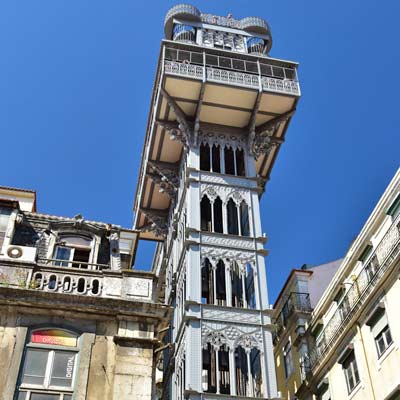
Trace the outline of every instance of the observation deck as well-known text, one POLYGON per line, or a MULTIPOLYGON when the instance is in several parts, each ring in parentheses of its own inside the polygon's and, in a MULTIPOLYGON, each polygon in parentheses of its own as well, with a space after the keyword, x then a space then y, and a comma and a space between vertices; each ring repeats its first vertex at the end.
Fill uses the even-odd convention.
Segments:
POLYGON ((255 174, 252 178, 258 181, 261 192, 269 178, 272 167, 301 94, 297 73, 298 63, 267 57, 272 41, 268 26, 265 21, 254 17, 237 20, 200 14, 188 6, 190 10, 181 5, 185 9, 167 13, 165 28, 167 39, 162 41, 151 106, 134 208, 135 212, 135 229, 141 230, 141 238, 162 241, 168 228, 167 220, 170 216, 170 207, 176 198, 181 180, 182 160, 188 149, 198 146, 200 134, 229 134, 246 141, 249 154, 253 154, 255 161, 255 174), (219 33, 212 33, 210 27, 226 30, 222 34, 225 45, 221 48, 219 33), (243 36, 243 46, 234 44, 243 36), (214 35, 211 40, 207 35, 214 35))

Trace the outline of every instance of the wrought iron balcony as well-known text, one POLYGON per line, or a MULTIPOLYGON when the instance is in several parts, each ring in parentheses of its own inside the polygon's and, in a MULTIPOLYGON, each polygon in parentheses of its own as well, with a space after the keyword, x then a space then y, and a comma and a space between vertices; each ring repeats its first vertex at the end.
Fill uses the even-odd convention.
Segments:
POLYGON ((337 309, 333 315, 325 325, 314 346, 309 355, 312 369, 314 370, 322 361, 324 357, 335 345, 341 336, 345 329, 351 325, 350 323, 353 318, 369 298, 371 293, 388 274, 392 270, 395 265, 394 261, 400 253, 400 215, 396 219, 378 245, 366 261, 362 270, 356 278, 338 305, 337 309))
POLYGON ((300 96, 300 89, 297 77, 297 72, 295 67, 285 67, 278 65, 274 65, 272 61, 267 59, 255 61, 184 50, 166 47, 164 54, 164 72, 167 74, 220 83, 231 85, 263 90, 264 91, 289 94, 296 96, 300 96))
POLYGON ((310 298, 308 293, 292 292, 286 297, 286 300, 282 308, 275 321, 276 327, 276 334, 274 338, 275 340, 279 337, 283 330, 289 323, 292 315, 296 312, 307 312, 307 313, 312 311, 311 307, 310 298))

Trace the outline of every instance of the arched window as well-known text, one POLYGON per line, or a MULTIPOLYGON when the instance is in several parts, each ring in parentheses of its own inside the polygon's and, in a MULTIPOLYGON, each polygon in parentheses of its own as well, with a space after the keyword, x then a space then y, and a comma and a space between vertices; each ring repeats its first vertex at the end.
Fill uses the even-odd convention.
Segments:
POLYGON ((250 231, 249 218, 248 207, 244 200, 243 200, 240 205, 240 217, 241 231, 241 235, 244 236, 250 236, 250 231))
POLYGON ((213 222, 214 232, 221 233, 223 233, 223 226, 222 205, 222 200, 218 196, 213 203, 214 210, 214 220, 213 222))
POLYGON ((231 199, 230 198, 227 204, 228 227, 228 233, 231 234, 238 235, 239 233, 238 218, 238 211, 235 202, 231 199))
POLYGON ((236 384, 237 396, 246 396, 249 394, 247 388, 248 390, 248 383, 249 379, 247 357, 245 350, 240 346, 235 349, 235 370, 236 384))
POLYGON ((232 148, 230 147, 225 147, 224 150, 225 169, 225 173, 228 174, 235 175, 235 161, 234 152, 232 148))
POLYGON ((228 347, 224 343, 220 348, 218 352, 218 360, 219 388, 221 394, 230 394, 230 374, 229 355, 229 351, 228 347))
POLYGON ((210 158, 210 148, 209 144, 205 143, 202 143, 200 146, 200 169, 204 171, 210 171, 210 165, 211 167, 210 158))
POLYGON ((225 266, 224 262, 221 260, 217 263, 216 274, 216 294, 217 304, 220 305, 226 305, 226 289, 225 270, 225 266))
POLYGON ((245 164, 244 151, 241 149, 236 149, 236 167, 237 175, 240 176, 245 176, 245 164))
POLYGON ((216 381, 217 377, 216 370, 216 353, 213 347, 208 342, 206 349, 203 349, 202 353, 203 359, 202 373, 203 381, 202 388, 204 392, 211 393, 216 393, 217 385, 216 381))
POLYGON ((218 173, 222 172, 221 171, 220 152, 220 146, 214 144, 212 147, 212 171, 218 173))
POLYGON ((207 196, 204 196, 201 201, 200 207, 201 209, 201 230, 203 231, 207 231, 211 232, 212 230, 212 220, 211 209, 211 205, 210 201, 207 196))
POLYGON ((201 275, 202 301, 203 304, 214 304, 214 284, 213 273, 211 264, 208 258, 205 258, 202 263, 201 271, 201 275))
POLYGON ((258 398, 262 396, 262 383, 261 360, 261 356, 260 352, 257 348, 253 348, 250 353, 250 361, 251 369, 252 385, 253 393, 250 395, 258 398))
POLYGON ((233 262, 231 266, 231 273, 232 303, 232 307, 236 307, 241 308, 244 306, 243 297, 243 287, 240 270, 239 265, 235 262, 233 262))
POLYGON ((34 400, 38 399, 61 400, 71 400, 74 392, 74 381, 77 370, 78 348, 78 335, 73 332, 61 329, 53 328, 45 328, 32 331, 25 349, 17 391, 17 396, 18 400, 34 400))
POLYGON ((247 307, 251 309, 255 309, 256 307, 256 297, 255 293, 254 276, 254 272, 252 266, 248 263, 246 266, 245 286, 246 296, 246 301, 247 307))

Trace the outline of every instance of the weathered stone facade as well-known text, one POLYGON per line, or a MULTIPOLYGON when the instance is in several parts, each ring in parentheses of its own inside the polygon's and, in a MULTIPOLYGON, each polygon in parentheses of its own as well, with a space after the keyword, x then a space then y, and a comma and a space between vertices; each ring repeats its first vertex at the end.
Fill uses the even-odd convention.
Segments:
POLYGON ((5 227, 0 252, 0 372, 0 400, 35 400, 44 399, 149 400, 155 398, 154 376, 156 368, 155 350, 159 345, 156 332, 164 327, 170 308, 156 302, 153 287, 156 281, 155 274, 120 268, 125 259, 131 259, 136 247, 137 233, 116 226, 85 221, 82 217, 61 218, 39 214, 28 207, 21 207, 21 191, 0 188, 0 216, 5 227), (1 200, 5 195, 13 197, 13 201, 1 200), (39 356, 47 357, 44 363, 39 356), (87 249, 85 240, 90 244, 87 249))

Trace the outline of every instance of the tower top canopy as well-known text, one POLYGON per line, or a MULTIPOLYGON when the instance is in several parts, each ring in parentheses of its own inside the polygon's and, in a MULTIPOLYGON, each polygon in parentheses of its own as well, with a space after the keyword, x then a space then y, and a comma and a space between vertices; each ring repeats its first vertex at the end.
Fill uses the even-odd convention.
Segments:
POLYGON ((269 45, 267 50, 268 52, 272 44, 270 27, 266 21, 259 17, 246 17, 239 20, 234 18, 231 13, 224 17, 200 12, 198 8, 189 4, 177 4, 168 11, 165 18, 164 27, 165 35, 168 40, 173 39, 174 25, 176 21, 184 21, 187 23, 192 23, 198 26, 204 25, 213 25, 221 27, 244 31, 252 36, 260 35, 269 37, 269 45))

